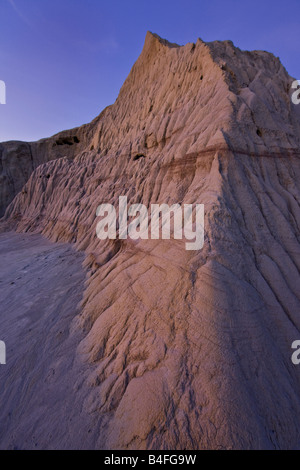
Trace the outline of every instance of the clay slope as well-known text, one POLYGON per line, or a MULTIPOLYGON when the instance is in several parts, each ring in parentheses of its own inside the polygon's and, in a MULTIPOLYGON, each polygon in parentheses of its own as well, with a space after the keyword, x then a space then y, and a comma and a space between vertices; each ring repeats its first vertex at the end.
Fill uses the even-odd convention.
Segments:
MULTIPOLYGON (((41 232, 54 241, 70 241, 85 252, 89 275, 80 313, 71 325, 71 334, 85 332, 75 352, 88 370, 87 389, 81 413, 97 420, 98 426, 91 433, 97 448, 148 449, 200 449, 299 448, 300 436, 299 413, 300 373, 291 361, 291 343, 300 336, 299 250, 300 110, 290 102, 290 87, 293 80, 274 56, 264 51, 243 52, 229 41, 191 44, 179 47, 148 32, 143 50, 124 84, 116 101, 88 126, 81 128, 83 145, 71 155, 38 165, 6 211, 1 228, 41 232), (201 251, 186 251, 181 240, 120 240, 105 242, 96 239, 96 207, 107 201, 117 206, 119 195, 127 195, 129 203, 201 203, 205 204, 205 244, 201 251)), ((61 447, 73 446, 62 431, 61 447)), ((17 424, 13 422, 7 430, 7 443, 17 424)), ((29 435, 35 425, 31 423, 28 427, 29 435)))

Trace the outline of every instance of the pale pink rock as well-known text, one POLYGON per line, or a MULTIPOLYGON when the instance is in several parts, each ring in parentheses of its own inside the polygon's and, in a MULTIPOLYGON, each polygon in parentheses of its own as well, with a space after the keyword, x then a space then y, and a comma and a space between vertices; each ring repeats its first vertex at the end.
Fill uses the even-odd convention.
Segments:
MULTIPOLYGON (((85 251, 88 276, 80 313, 71 324, 71 334, 85 333, 73 355, 85 363, 85 385, 81 392, 83 421, 88 417, 98 423, 91 433, 90 441, 97 448, 120 449, 282 449, 299 448, 300 436, 299 414, 300 370, 291 363, 291 342, 300 338, 299 241, 300 213, 300 108, 291 103, 292 80, 277 57, 262 51, 241 51, 229 41, 205 43, 201 40, 179 47, 147 32, 144 48, 125 82, 115 103, 107 108, 91 123, 76 130, 79 142, 73 145, 62 144, 60 153, 52 145, 57 136, 38 144, 47 150, 35 154, 41 159, 26 183, 7 208, 1 229, 41 232, 53 241, 74 242, 78 249, 85 251), (96 207, 105 201, 117 206, 119 195, 127 195, 129 203, 205 203, 205 244, 201 251, 187 252, 181 240, 100 241, 96 236, 96 207), (133 159, 138 154, 146 158, 133 159)), ((61 447, 72 447, 75 443, 69 435, 61 434, 61 447)), ((12 434, 19 423, 13 423, 7 432, 12 434)), ((28 423, 28 433, 33 432, 33 423, 28 423)), ((3 143, 5 152, 11 144, 3 143)))

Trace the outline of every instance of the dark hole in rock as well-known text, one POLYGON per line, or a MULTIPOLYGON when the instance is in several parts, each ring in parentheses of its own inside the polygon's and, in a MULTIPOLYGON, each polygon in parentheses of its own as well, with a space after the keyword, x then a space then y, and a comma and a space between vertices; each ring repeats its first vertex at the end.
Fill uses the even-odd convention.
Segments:
POLYGON ((203 78, 203 75, 201 75, 200 79, 202 82, 203 78))
POLYGON ((259 137, 262 137, 262 133, 260 129, 256 129, 258 130, 256 132, 259 137))
POLYGON ((141 158, 145 158, 145 155, 143 154, 137 154, 133 157, 133 161, 135 161, 141 158))
POLYGON ((48 180, 50 178, 50 174, 47 174, 46 177, 48 180))
POLYGON ((64 138, 62 137, 56 140, 56 144, 59 145, 73 145, 75 143, 79 143, 79 140, 77 136, 73 136, 75 137, 66 137, 64 138))

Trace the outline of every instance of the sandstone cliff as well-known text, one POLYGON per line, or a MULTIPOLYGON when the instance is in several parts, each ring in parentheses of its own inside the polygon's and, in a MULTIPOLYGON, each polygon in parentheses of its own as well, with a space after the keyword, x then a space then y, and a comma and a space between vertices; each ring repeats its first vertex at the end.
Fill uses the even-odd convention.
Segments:
MULTIPOLYGON (((235 47, 230 41, 206 43, 200 40, 183 46, 172 44, 148 32, 144 48, 123 86, 115 103, 106 109, 91 123, 75 131, 32 144, 2 143, 2 163, 5 174, 7 186, 2 192, 3 207, 13 198, 2 220, 2 230, 34 231, 42 233, 52 240, 74 242, 77 248, 85 251, 88 277, 80 312, 70 326, 70 334, 85 333, 75 352, 86 367, 82 415, 93 416, 97 426, 90 434, 97 448, 144 449, 198 449, 299 448, 300 436, 299 414, 300 372, 291 362, 291 342, 300 337, 299 244, 300 210, 300 110, 290 99, 292 79, 281 64, 272 54, 260 51, 246 52, 235 47), (199 252, 187 252, 181 240, 120 240, 105 242, 96 239, 96 207, 107 201, 117 205, 119 195, 127 195, 129 204, 140 202, 148 206, 152 203, 205 203, 205 245, 199 252), (56 140, 75 135, 80 142, 60 146, 56 140)), ((59 438, 62 446, 72 446, 63 433, 59 438)), ((12 424, 6 436, 15 431, 12 424)))
POLYGON ((84 139, 84 130, 86 126, 83 126, 79 129, 76 128, 68 131, 64 131, 50 138, 41 140, 37 142, 30 142, 12 141, 0 143, 0 218, 4 215, 5 210, 9 204, 13 199, 21 190, 31 174, 40 164, 63 157, 73 158, 76 153, 81 148, 83 143, 80 139, 84 139), (73 147, 76 147, 76 152, 73 147))

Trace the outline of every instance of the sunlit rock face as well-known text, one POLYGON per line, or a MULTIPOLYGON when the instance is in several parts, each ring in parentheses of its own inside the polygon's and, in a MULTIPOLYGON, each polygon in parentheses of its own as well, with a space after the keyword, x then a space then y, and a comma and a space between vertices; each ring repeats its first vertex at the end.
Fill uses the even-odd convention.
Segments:
MULTIPOLYGON (((50 439, 43 439, 43 447, 122 449, 291 449, 300 447, 300 371, 291 361, 291 343, 300 337, 300 255, 299 238, 300 216, 300 108, 291 102, 292 78, 273 54, 260 51, 241 51, 229 41, 206 43, 200 40, 183 46, 172 44, 148 32, 143 50, 125 82, 115 103, 103 111, 92 123, 36 143, 2 143, 1 192, 3 210, 11 200, 1 224, 2 230, 33 231, 44 234, 53 241, 72 242, 85 253, 86 285, 79 311, 70 322, 68 336, 79 338, 68 351, 74 368, 80 362, 80 377, 73 386, 79 401, 78 413, 84 423, 94 423, 75 434, 66 426, 58 426, 54 445, 50 439), (117 205, 119 196, 127 196, 129 204, 205 204, 205 240, 202 250, 186 251, 182 240, 99 240, 96 236, 96 208, 103 203, 117 205)), ((9 422, 2 446, 10 446, 18 433, 17 428, 26 426, 27 433, 46 432, 40 423, 38 430, 25 412, 9 422)), ((71 415, 70 407, 55 407, 55 414, 67 421, 71 415)), ((51 401, 42 412, 52 413, 51 401)), ((39 357, 29 365, 38 369, 39 357)))

